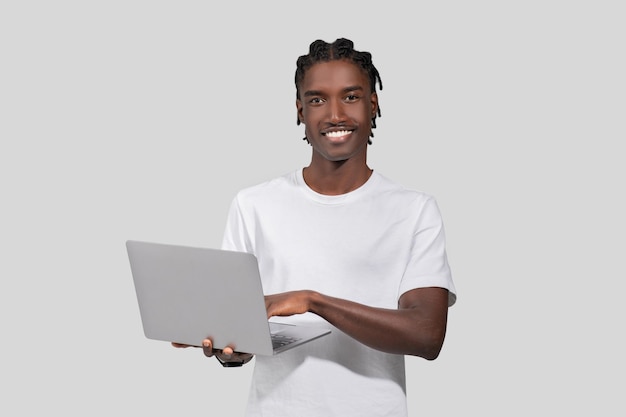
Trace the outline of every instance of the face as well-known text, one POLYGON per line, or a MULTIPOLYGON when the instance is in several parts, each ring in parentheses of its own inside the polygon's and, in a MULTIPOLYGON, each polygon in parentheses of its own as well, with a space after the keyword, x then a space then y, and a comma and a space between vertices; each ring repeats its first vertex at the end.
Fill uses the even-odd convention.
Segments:
POLYGON ((320 159, 336 162, 354 159, 365 161, 368 140, 371 132, 371 120, 377 113, 377 94, 371 90, 366 72, 357 65, 349 61, 338 60, 316 64, 307 70, 300 86, 300 96, 296 103, 299 119, 305 126, 306 136, 313 149, 313 162, 320 159))

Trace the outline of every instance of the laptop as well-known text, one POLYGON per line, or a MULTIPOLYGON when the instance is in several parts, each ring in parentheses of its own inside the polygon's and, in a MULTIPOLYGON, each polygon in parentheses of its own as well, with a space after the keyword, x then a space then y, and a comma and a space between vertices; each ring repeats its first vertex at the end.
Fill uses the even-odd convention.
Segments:
POLYGON ((258 355, 274 355, 329 334, 329 327, 282 323, 268 320, 257 259, 253 254, 219 249, 194 247, 132 240, 127 240, 126 245, 144 333, 148 339, 180 343, 200 347, 203 339, 212 338, 214 348, 220 349, 230 346, 236 351, 258 355))

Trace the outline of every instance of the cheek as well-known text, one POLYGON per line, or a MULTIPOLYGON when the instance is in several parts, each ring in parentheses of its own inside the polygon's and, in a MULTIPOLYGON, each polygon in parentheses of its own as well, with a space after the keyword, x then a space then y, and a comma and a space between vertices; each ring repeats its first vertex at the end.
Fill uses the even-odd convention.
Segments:
POLYGON ((320 109, 316 108, 305 108, 300 113, 300 117, 301 123, 310 125, 314 125, 321 117, 321 113, 320 109))
POLYGON ((350 118, 360 121, 371 120, 375 113, 369 104, 365 106, 359 106, 358 108, 354 108, 348 113, 350 118))

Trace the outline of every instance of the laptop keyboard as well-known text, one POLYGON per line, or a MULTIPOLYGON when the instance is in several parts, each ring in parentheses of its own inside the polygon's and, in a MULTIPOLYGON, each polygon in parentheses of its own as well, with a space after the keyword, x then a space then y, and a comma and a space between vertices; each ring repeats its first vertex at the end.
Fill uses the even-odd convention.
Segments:
POLYGON ((271 338, 273 346, 274 349, 279 348, 298 341, 302 339, 284 335, 280 333, 275 333, 277 334, 271 334, 271 338))

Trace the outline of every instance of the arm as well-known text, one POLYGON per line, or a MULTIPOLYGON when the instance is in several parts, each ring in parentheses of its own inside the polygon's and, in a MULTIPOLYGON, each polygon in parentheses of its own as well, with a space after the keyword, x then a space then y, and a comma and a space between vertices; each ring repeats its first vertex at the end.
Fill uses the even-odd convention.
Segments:
POLYGON ((371 307, 346 300, 327 296, 313 291, 296 291, 266 296, 266 306, 269 316, 285 316, 310 312, 322 317, 340 330, 369 347, 390 353, 418 356, 430 360, 436 359, 441 350, 446 332, 448 303, 448 289, 431 287, 409 290, 400 297, 397 310, 371 307))

